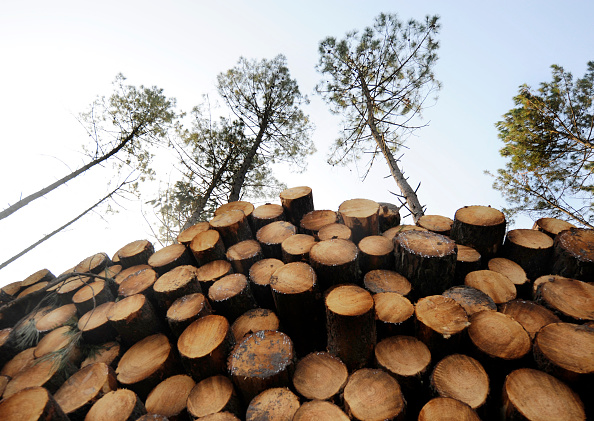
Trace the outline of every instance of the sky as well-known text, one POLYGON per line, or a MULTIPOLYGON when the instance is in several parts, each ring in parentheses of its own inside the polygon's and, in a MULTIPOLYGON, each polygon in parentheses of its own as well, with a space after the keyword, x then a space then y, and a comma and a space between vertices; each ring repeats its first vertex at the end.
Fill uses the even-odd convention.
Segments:
MULTIPOLYGON (((506 205, 500 193, 492 189, 492 180, 484 171, 494 172, 506 164, 497 151, 502 147, 494 124, 513 106, 513 97, 522 83, 535 86, 550 79, 550 65, 559 64, 578 77, 584 74, 588 60, 594 60, 594 3, 583 1, 503 1, 493 2, 459 1, 277 1, 123 1, 3 1, 0 5, 0 81, 2 88, 0 107, 0 209, 54 181, 87 161, 81 147, 90 140, 76 118, 99 95, 109 95, 114 77, 121 72, 132 85, 159 86, 168 97, 175 97, 180 110, 189 111, 206 94, 216 98, 216 75, 234 66, 240 56, 259 60, 285 54, 291 74, 311 101, 305 110, 317 127, 312 137, 318 152, 309 158, 307 171, 298 174, 279 166, 275 175, 290 187, 305 185, 312 187, 315 208, 337 210, 341 202, 358 197, 396 203, 390 191, 398 191, 384 164, 379 161, 363 182, 364 165, 332 168, 326 163, 329 147, 340 131, 340 119, 330 114, 327 106, 313 90, 322 77, 316 70, 319 42, 327 36, 342 37, 348 31, 368 27, 379 13, 397 13, 402 20, 438 14, 441 22, 439 60, 434 70, 442 85, 438 100, 423 112, 427 125, 408 140, 401 163, 412 185, 420 183, 419 198, 428 213, 453 217, 457 209, 467 205, 488 205, 500 209, 506 205)), ((0 286, 22 279, 44 267, 58 275, 92 254, 104 252, 111 256, 130 241, 147 238, 159 249, 161 245, 152 237, 151 209, 144 203, 121 200, 116 214, 92 213, 0 271, 0 286)), ((0 222, 0 263, 6 260, 77 215, 107 193, 110 167, 93 170, 0 222)), ((158 178, 169 181, 176 173, 170 164, 157 168, 158 178)), ((519 217, 510 228, 531 228, 532 220, 519 217)))

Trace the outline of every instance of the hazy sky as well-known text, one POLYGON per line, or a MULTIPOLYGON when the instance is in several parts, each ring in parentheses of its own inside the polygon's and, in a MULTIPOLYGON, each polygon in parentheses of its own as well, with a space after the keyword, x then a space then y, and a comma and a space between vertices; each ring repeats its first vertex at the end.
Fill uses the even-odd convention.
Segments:
MULTIPOLYGON (((312 101, 306 110, 316 126, 314 139, 318 152, 310 158, 308 171, 294 175, 282 167, 276 175, 289 186, 308 185, 313 188, 315 208, 336 210, 342 201, 359 197, 382 201, 396 201, 388 191, 398 191, 382 162, 363 183, 360 179, 362 169, 329 167, 326 163, 327 149, 339 131, 339 120, 328 113, 326 105, 312 91, 321 77, 315 70, 318 43, 327 36, 342 37, 347 31, 367 27, 380 12, 398 13, 402 20, 433 14, 441 15, 440 49, 436 75, 443 85, 439 100, 423 113, 429 125, 409 140, 402 162, 412 185, 421 182, 419 197, 429 213, 452 217, 458 208, 476 203, 501 209, 505 204, 483 170, 494 171, 505 164, 497 153, 501 146, 494 125, 513 105, 512 99, 523 82, 534 86, 550 78, 550 64, 558 64, 582 77, 588 60, 594 60, 594 4, 587 1, 503 1, 493 2, 459 1, 236 1, 212 2, 200 1, 27 1, 4 0, 0 6, 0 48, 2 95, 0 106, 0 133, 3 148, 0 157, 0 209, 53 181, 85 162, 81 147, 88 139, 75 117, 99 95, 110 94, 110 84, 119 71, 133 84, 156 85, 178 100, 179 109, 190 110, 204 93, 214 96, 216 75, 234 66, 240 56, 259 59, 285 54, 292 75, 312 101)), ((124 206, 118 215, 91 215, 0 271, 0 285, 19 280, 40 269, 48 267, 56 276, 93 253, 107 252, 110 256, 126 243, 152 235, 136 203, 120 203, 124 206)), ((106 193, 106 171, 97 170, 65 186, 0 223, 0 263, 80 213, 106 193)), ((517 228, 531 228, 531 221, 524 217, 516 221, 517 228)), ((167 181, 172 168, 157 168, 159 176, 167 181)))

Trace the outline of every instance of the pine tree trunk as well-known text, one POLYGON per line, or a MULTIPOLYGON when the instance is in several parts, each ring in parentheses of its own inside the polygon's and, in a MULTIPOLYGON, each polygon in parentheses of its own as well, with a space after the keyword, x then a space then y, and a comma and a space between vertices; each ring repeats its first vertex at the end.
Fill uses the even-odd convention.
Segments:
POLYGON ((378 203, 367 199, 352 199, 344 202, 339 206, 338 217, 345 225, 351 229, 352 235, 352 241, 357 245, 362 238, 369 236, 379 235, 379 215, 380 207, 378 203))
POLYGON ((358 249, 354 243, 350 241, 341 239, 334 239, 317 242, 310 250, 309 260, 316 273, 320 291, 326 291, 330 286, 347 283, 360 283, 361 276, 358 261, 358 249))
POLYGON ((267 258, 254 263, 249 271, 250 288, 259 306, 268 309, 275 309, 270 284, 271 276, 276 270, 285 264, 279 259, 267 258))
POLYGON ((169 326, 174 336, 178 338, 187 327, 193 322, 199 318, 211 314, 212 310, 208 301, 204 295, 200 293, 195 293, 179 298, 171 305, 167 311, 166 318, 169 326))

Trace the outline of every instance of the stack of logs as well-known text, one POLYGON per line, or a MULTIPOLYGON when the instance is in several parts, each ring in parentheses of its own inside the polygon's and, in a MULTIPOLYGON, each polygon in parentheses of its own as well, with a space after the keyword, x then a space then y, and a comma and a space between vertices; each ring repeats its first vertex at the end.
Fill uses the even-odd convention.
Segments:
POLYGON ((594 230, 577 228, 558 219, 543 218, 531 229, 506 230, 506 219, 500 211, 486 206, 469 206, 459 209, 452 218, 424 215, 415 226, 401 225, 397 206, 362 199, 347 200, 336 210, 315 210, 310 187, 295 187, 280 193, 281 204, 253 205, 242 200, 221 206, 209 222, 201 222, 179 234, 177 243, 155 251, 150 241, 138 240, 124 246, 110 259, 106 253, 94 254, 57 278, 45 269, 1 289, 0 318, 0 419, 5 420, 401 420, 476 420, 480 419, 579 420, 592 419, 594 350, 594 230))

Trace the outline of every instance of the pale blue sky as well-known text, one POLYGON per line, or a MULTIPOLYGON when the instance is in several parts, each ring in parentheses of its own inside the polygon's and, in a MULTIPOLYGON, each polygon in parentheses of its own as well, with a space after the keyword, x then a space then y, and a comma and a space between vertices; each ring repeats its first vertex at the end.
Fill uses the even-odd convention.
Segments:
MULTIPOLYGON (((80 145, 87 140, 75 118, 99 94, 108 94, 115 75, 121 71, 132 84, 158 85, 166 94, 177 98, 180 109, 188 110, 199 102, 201 94, 214 94, 215 75, 233 66, 241 55, 250 58, 271 58, 280 53, 286 54, 290 70, 312 102, 307 110, 317 128, 313 137, 319 153, 311 157, 307 173, 294 175, 281 168, 277 176, 290 186, 307 185, 313 187, 315 207, 336 210, 342 201, 358 197, 382 201, 393 201, 388 191, 396 188, 382 163, 362 184, 355 168, 337 169, 324 164, 329 144, 337 135, 339 120, 329 114, 326 106, 312 91, 320 76, 315 70, 318 42, 328 35, 342 37, 346 31, 368 26, 379 12, 397 12, 402 20, 433 14, 441 15, 440 51, 436 74, 443 86, 438 102, 424 113, 430 124, 410 140, 402 162, 412 184, 422 183, 419 196, 428 213, 450 216, 463 205, 482 204, 502 208, 505 204, 482 171, 494 171, 505 162, 497 155, 500 144, 493 124, 513 106, 512 99, 521 83, 536 85, 550 77, 549 65, 557 63, 581 77, 588 60, 594 60, 594 5, 588 1, 503 1, 493 2, 459 1, 305 1, 293 2, 271 1, 101 1, 3 1, 0 7, 0 78, 2 85, 0 125, 4 153, 0 157, 0 208, 62 176, 67 170, 83 163, 80 145)), ((0 285, 19 280, 46 266, 57 275, 95 252, 113 253, 128 242, 150 236, 150 230, 134 204, 126 204, 130 211, 103 218, 92 214, 0 272, 0 285)), ((97 170, 0 223, 0 262, 5 260, 82 211, 106 192, 103 172, 97 170)), ((516 227, 532 226, 528 219, 518 219, 516 227)), ((167 178, 169 167, 158 169, 161 176, 167 178)))

